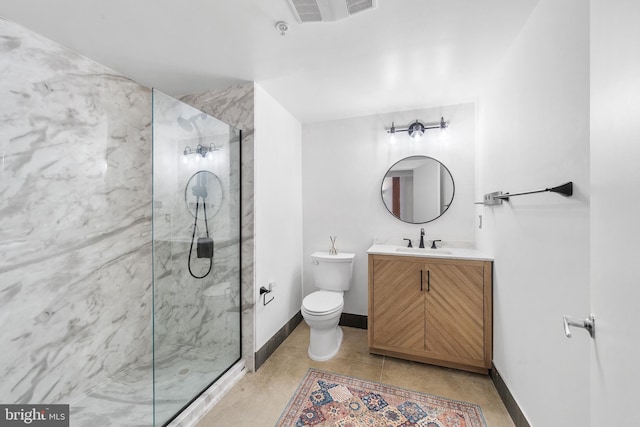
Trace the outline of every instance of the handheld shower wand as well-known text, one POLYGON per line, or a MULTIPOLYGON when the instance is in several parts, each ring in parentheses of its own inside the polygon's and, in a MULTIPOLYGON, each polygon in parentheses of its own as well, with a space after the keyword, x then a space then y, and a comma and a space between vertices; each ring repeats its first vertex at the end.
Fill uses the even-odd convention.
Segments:
POLYGON ((214 254, 214 243, 213 239, 209 237, 208 223, 206 209, 206 199, 208 195, 207 190, 207 183, 205 175, 199 172, 197 178, 196 184, 192 188, 192 193, 196 198, 195 218, 190 247, 188 261, 188 268, 191 276, 197 279, 201 279, 205 277, 211 272, 214 254), (197 258, 209 258, 209 268, 205 274, 201 276, 196 276, 191 269, 191 262, 193 247, 197 226, 200 199, 202 199, 206 232, 206 237, 201 237, 197 239, 197 258))

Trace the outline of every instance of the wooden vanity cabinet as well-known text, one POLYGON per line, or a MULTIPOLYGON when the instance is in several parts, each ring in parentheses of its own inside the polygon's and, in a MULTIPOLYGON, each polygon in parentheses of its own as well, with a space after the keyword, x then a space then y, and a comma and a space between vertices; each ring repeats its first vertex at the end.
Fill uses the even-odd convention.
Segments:
POLYGON ((369 322, 368 329, 369 351, 373 353, 487 374, 491 366, 492 354, 492 261, 485 261, 369 254, 369 322))

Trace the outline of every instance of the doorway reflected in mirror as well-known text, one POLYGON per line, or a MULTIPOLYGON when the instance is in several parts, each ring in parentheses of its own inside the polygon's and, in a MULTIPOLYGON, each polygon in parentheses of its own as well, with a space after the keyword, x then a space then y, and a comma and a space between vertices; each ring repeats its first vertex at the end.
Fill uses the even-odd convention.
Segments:
POLYGON ((444 214, 450 206, 453 200, 455 192, 455 186, 453 178, 448 168, 436 159, 426 156, 411 156, 396 162, 386 173, 382 181, 381 190, 382 201, 389 212, 398 219, 408 223, 419 224, 432 221, 444 214))

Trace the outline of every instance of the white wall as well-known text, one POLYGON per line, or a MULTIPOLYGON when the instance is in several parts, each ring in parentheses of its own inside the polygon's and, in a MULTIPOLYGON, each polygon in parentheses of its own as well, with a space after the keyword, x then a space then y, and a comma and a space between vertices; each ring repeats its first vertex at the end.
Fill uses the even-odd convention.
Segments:
MULTIPOLYGON (((420 186, 414 186, 413 200, 415 200, 414 207, 414 218, 434 218, 440 215, 441 209, 441 199, 440 192, 434 192, 427 195, 422 191, 420 186)), ((437 188, 441 188, 440 179, 440 165, 434 162, 430 162, 413 170, 415 182, 428 182, 434 184, 437 188)))
POLYGON ((475 108, 472 103, 445 107, 369 116, 304 125, 302 133, 304 142, 302 150, 304 230, 303 262, 305 295, 313 291, 313 280, 309 255, 315 251, 327 251, 330 246, 329 235, 337 235, 337 251, 356 253, 354 268, 354 281, 351 289, 345 296, 345 313, 367 315, 367 250, 375 237, 410 238, 417 244, 421 227, 425 227, 427 239, 474 241, 474 235, 475 108), (391 215, 381 201, 381 184, 384 174, 396 161, 412 155, 426 155, 438 159, 450 169, 457 188, 451 208, 440 218, 427 224, 417 225, 404 223, 391 215), (398 135, 396 144, 390 146, 385 130, 393 120, 398 128, 418 119, 424 122, 439 122, 441 115, 450 122, 450 127, 443 133, 439 130, 428 130, 420 143, 412 142, 406 133, 398 135))
POLYGON ((478 207, 478 213, 484 216, 484 228, 478 231, 478 243, 495 255, 494 286, 494 363, 532 426, 589 426, 589 336, 577 329, 572 340, 565 338, 562 327, 562 314, 581 316, 589 313, 589 7, 583 0, 541 0, 479 102, 479 152, 478 195, 498 190, 514 192, 555 186, 568 181, 574 181, 574 196, 570 198, 548 193, 513 198, 508 204, 495 207, 478 207))
POLYGON ((288 321, 299 311, 302 299, 301 291, 302 229, 301 148, 301 124, 269 95, 266 91, 256 84, 255 89, 255 276, 255 295, 256 301, 254 350, 258 350, 288 321), (271 303, 264 306, 258 290, 262 286, 267 287, 269 282, 276 282, 274 290, 267 298, 276 297, 271 303))
POLYGON ((640 200, 638 188, 640 181, 640 119, 640 52, 637 47, 640 36, 640 3, 636 0, 591 0, 591 180, 592 192, 591 233, 592 311, 596 318, 596 339, 592 354, 592 375, 591 426, 612 425, 634 425, 638 423, 636 412, 639 401, 637 387, 640 382, 640 368, 638 364, 640 325, 637 320, 640 287, 637 280, 638 246, 640 239, 640 200))

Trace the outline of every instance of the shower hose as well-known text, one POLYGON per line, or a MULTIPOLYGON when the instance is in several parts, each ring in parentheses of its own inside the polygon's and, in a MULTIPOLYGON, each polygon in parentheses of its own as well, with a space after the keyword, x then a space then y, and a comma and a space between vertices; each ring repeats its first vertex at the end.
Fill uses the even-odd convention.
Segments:
MULTIPOLYGON (((213 256, 209 257, 209 267, 206 273, 202 276, 198 276, 194 274, 191 268, 191 261, 192 257, 193 245, 194 244, 198 218, 199 204, 200 196, 198 196, 196 201, 195 218, 192 236, 189 253, 188 260, 188 269, 191 276, 197 279, 201 279, 205 277, 210 273, 212 268, 213 256)), ((204 219, 207 239, 209 236, 208 223, 207 219, 206 208, 206 201, 203 200, 204 219)))

